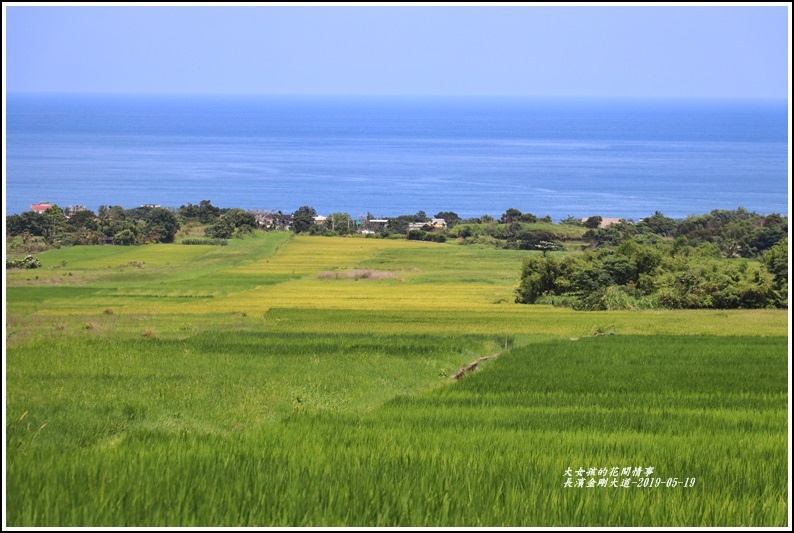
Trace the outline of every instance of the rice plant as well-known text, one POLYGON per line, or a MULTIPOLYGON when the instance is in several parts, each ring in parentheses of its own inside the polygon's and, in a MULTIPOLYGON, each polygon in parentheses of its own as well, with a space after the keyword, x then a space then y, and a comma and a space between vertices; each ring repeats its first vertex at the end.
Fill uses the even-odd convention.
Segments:
POLYGON ((469 248, 417 242, 271 235, 230 241, 226 247, 155 245, 138 254, 136 247, 75 247, 40 254, 44 268, 66 261, 76 275, 56 284, 38 285, 17 271, 8 273, 6 357, 6 511, 9 526, 456 526, 682 526, 783 526, 787 518, 787 314, 780 311, 662 311, 585 313, 545 306, 518 306, 509 299, 526 252, 469 248), (396 278, 372 279, 321 276, 321 273, 392 272, 396 278), (461 367, 499 352, 459 380, 452 378, 461 367), (643 467, 640 475, 621 473, 643 467))

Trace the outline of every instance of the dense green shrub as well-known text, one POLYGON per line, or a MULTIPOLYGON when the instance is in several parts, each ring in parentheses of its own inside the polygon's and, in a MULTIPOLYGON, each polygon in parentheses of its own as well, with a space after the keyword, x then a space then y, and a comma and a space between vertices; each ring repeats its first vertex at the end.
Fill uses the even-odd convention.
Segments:
POLYGON ((136 240, 136 236, 131 229, 125 229, 113 235, 113 240, 114 244, 123 245, 127 245, 134 244, 136 240))
POLYGON ((768 253, 766 263, 747 260, 729 260, 715 258, 711 246, 689 247, 681 240, 651 246, 627 239, 614 249, 605 249, 567 256, 561 260, 551 257, 532 256, 524 261, 519 286, 516 291, 516 301, 520 303, 548 303, 592 310, 665 308, 678 309, 717 308, 721 309, 787 307, 787 246, 782 243, 768 253))
POLYGON ((422 241, 437 242, 442 243, 446 242, 446 237, 443 233, 427 232, 420 230, 410 230, 407 235, 407 240, 417 240, 422 241))
POLYGON ((202 200, 198 206, 191 203, 182 206, 177 210, 177 214, 186 222, 191 221, 197 222, 203 224, 212 224, 220 215, 220 208, 212 205, 210 200, 202 200))
POLYGON ((223 218, 220 218, 212 225, 205 230, 205 235, 210 238, 217 239, 226 239, 234 237, 234 228, 228 221, 223 218))
POLYGON ((42 266, 40 260, 34 256, 29 255, 20 259, 6 259, 6 269, 18 268, 25 269, 30 269, 39 268, 42 266))
POLYGON ((188 245, 216 245, 225 246, 229 243, 226 239, 222 239, 206 238, 205 239, 199 238, 192 238, 190 239, 185 239, 181 241, 181 244, 188 245))

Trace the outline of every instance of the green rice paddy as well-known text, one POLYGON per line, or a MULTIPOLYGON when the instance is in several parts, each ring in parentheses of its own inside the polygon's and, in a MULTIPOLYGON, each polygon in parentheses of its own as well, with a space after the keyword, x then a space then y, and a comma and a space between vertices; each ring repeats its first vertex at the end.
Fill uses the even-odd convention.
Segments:
POLYGON ((6 362, 6 511, 8 526, 785 526, 787 520, 788 328, 786 311, 584 312, 511 303, 524 252, 378 239, 302 237, 273 233, 213 246, 74 247, 40 254, 41 270, 7 271, 6 362), (379 280, 317 274, 369 269, 395 274, 379 280), (502 352, 456 382, 452 375, 468 362, 502 352), (609 475, 627 468, 644 468, 641 476, 609 475))

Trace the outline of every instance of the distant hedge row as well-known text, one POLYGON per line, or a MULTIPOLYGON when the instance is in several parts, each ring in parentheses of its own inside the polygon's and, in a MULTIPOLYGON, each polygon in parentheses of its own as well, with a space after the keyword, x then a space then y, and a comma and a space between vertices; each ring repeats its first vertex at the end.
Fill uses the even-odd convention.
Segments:
POLYGON ((225 239, 211 238, 196 238, 192 239, 185 239, 181 241, 181 244, 188 245, 213 245, 226 246, 229 242, 225 239))
POLYGON ((419 230, 410 230, 407 235, 407 240, 414 240, 434 242, 444 243, 447 239, 445 235, 440 233, 427 232, 419 230))

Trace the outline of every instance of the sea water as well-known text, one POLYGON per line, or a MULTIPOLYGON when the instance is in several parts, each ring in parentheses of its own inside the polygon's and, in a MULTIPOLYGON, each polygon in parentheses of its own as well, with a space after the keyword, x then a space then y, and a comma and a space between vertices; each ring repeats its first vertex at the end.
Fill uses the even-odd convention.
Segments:
POLYGON ((323 215, 341 211, 357 216, 368 212, 378 217, 424 212, 454 211, 462 217, 498 216, 509 207, 552 218, 599 216, 638 219, 658 211, 675 218, 738 206, 764 214, 788 214, 788 145, 787 102, 764 100, 587 100, 492 98, 406 98, 101 95, 53 95, 11 94, 7 96, 5 213, 21 213, 40 201, 97 208, 101 205, 119 205, 128 208, 150 203, 169 207, 209 200, 216 206, 291 211, 308 204, 323 215))

